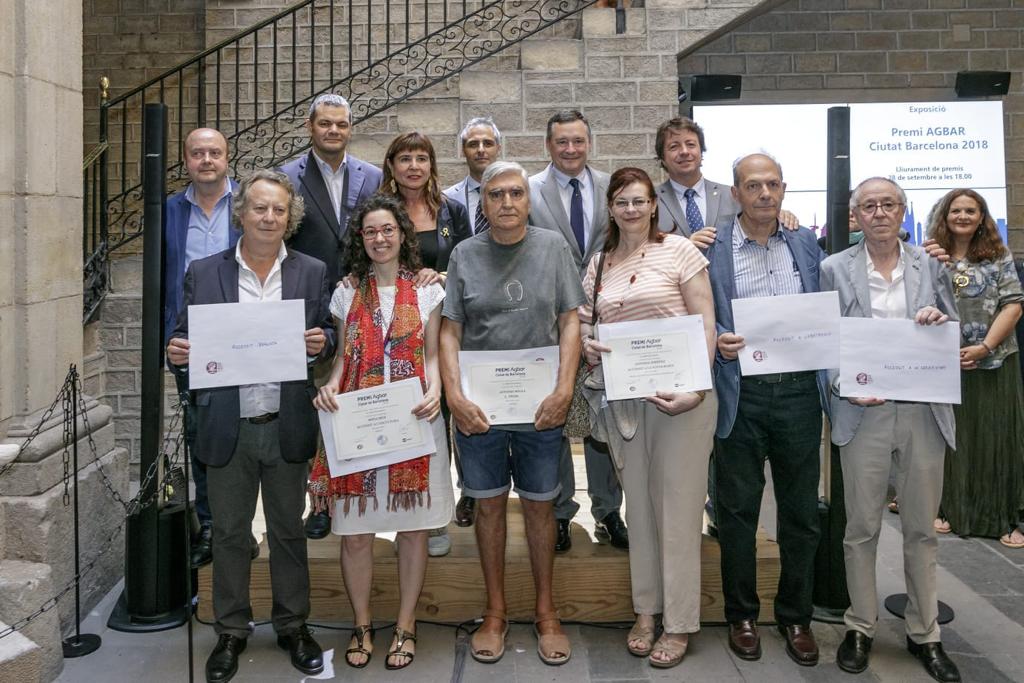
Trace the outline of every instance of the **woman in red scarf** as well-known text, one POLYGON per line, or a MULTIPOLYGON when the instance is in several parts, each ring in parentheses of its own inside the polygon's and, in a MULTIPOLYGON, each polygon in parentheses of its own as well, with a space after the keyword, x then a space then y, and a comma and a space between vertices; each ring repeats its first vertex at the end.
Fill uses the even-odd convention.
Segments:
MULTIPOLYGON (((351 270, 359 282, 354 288, 338 287, 330 304, 337 328, 339 352, 328 381, 313 402, 319 410, 338 410, 334 395, 413 377, 421 379, 425 399, 412 411, 418 418, 431 420, 436 445, 445 445, 444 422, 439 417, 441 384, 438 364, 440 309, 445 290, 438 284, 415 288, 414 277, 421 264, 415 230, 406 212, 394 198, 376 195, 360 206, 351 223, 358 228, 352 235, 349 251, 351 270)), ((442 452, 382 467, 331 478, 323 456, 315 459, 309 485, 317 509, 328 508, 332 517, 332 532, 342 536, 341 564, 346 590, 354 611, 356 627, 344 659, 351 667, 366 667, 372 654, 372 623, 369 603, 373 568, 373 544, 375 533, 397 532, 400 593, 399 612, 385 667, 392 670, 411 665, 415 652, 415 610, 426 570, 428 530, 447 524, 454 508, 447 454, 442 452)))

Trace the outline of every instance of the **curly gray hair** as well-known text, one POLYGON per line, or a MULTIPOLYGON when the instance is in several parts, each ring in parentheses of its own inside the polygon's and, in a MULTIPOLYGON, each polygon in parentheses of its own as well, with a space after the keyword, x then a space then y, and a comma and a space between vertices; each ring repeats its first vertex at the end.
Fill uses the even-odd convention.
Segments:
POLYGON ((297 231, 304 214, 304 199, 296 193, 293 185, 287 175, 278 171, 270 169, 258 169, 243 180, 234 199, 232 209, 232 221, 235 228, 241 231, 242 227, 241 219, 245 210, 248 199, 248 192, 257 181, 264 181, 276 184, 284 188, 289 195, 289 210, 288 223, 284 236, 285 241, 290 239, 297 231))

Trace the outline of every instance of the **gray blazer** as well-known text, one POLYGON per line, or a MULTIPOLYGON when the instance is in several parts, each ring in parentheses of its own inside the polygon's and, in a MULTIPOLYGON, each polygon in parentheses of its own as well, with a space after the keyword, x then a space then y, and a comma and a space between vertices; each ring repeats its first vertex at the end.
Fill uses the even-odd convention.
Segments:
MULTIPOLYGON (((901 242, 907 261, 904 276, 908 317, 912 317, 917 311, 926 306, 935 306, 956 322, 958 314, 948 270, 935 259, 930 258, 923 248, 901 242)), ((820 282, 821 291, 837 291, 839 295, 841 315, 845 317, 871 317, 871 301, 868 283, 866 244, 862 243, 827 258, 821 265, 820 282)), ((835 389, 836 371, 830 371, 831 398, 832 442, 841 447, 850 442, 856 434, 865 409, 839 397, 835 389)), ((951 404, 930 403, 933 416, 949 448, 955 448, 955 421, 951 404)))
MULTIPOLYGON (((689 238, 690 232, 685 213, 685 208, 681 206, 670 180, 667 180, 656 188, 658 207, 658 224, 660 231, 679 234, 689 238)), ((706 194, 707 214, 704 218, 705 226, 717 226, 723 218, 728 217, 732 220, 741 210, 732 197, 729 184, 720 184, 704 177, 706 194)))
POLYGON ((607 235, 609 215, 605 196, 608 188, 610 175, 587 166, 594 186, 594 204, 590 238, 585 254, 581 254, 561 199, 557 182, 551 173, 550 163, 547 169, 530 177, 530 205, 529 224, 535 226, 561 232, 570 246, 570 251, 582 276, 592 256, 602 248, 607 235))

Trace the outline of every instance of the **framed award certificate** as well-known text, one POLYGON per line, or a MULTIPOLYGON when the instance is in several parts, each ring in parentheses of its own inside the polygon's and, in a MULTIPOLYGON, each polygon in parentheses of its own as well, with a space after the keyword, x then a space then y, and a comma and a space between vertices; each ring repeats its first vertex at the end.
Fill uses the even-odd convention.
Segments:
POLYGON ((533 423, 536 411, 542 401, 553 392, 557 381, 559 361, 559 350, 557 346, 517 350, 497 351, 460 351, 459 358, 462 387, 466 397, 483 409, 490 425, 533 423))
POLYGON ((702 315, 691 315, 648 320, 613 323, 600 323, 595 330, 595 337, 612 351, 601 353, 607 401, 654 396, 658 391, 683 392, 711 389, 712 380, 702 315))

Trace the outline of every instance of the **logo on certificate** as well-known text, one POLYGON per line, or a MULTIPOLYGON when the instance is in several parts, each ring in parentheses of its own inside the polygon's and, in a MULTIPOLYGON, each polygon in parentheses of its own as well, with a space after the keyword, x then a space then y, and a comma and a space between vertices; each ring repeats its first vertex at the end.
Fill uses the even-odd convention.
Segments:
POLYGON ((755 362, 763 362, 767 356, 766 352, 762 350, 756 350, 752 352, 752 357, 755 362))
POLYGON ((382 446, 386 445, 388 441, 388 437, 383 434, 377 435, 376 441, 378 445, 382 446))
POLYGON ((868 373, 861 372, 856 375, 856 381, 859 385, 863 386, 872 383, 872 378, 868 373))
POLYGON ((216 373, 223 369, 222 364, 216 361, 209 361, 206 366, 206 372, 211 375, 216 373))

